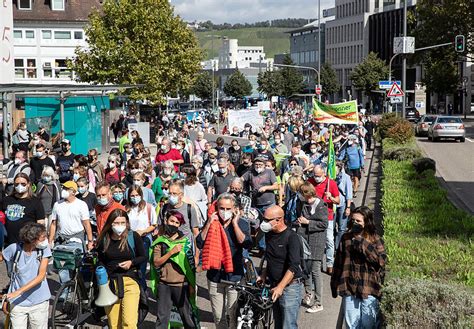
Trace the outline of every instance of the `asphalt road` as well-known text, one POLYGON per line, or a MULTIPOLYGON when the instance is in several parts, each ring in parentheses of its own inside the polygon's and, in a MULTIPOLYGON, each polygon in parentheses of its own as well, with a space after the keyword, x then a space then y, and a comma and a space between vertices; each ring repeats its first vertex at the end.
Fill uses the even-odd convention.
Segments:
MULTIPOLYGON (((309 328, 339 328, 338 323, 339 314, 341 303, 341 298, 334 299, 331 295, 330 286, 330 277, 323 273, 323 304, 324 310, 314 314, 305 313, 306 308, 300 307, 300 314, 298 323, 300 328, 304 329, 309 328)), ((377 170, 370 170, 374 166, 369 166, 370 160, 372 156, 372 152, 368 151, 366 166, 368 169, 363 175, 360 185, 358 196, 355 202, 358 207, 364 200, 367 205, 373 208, 376 201, 375 190, 375 183, 377 170), (364 190, 366 186, 369 192, 366 194, 364 190), (368 174, 370 178, 369 183, 367 183, 368 174)), ((215 328, 213 320, 209 298, 207 291, 207 283, 205 273, 197 273, 198 295, 197 305, 200 311, 201 324, 201 328, 215 328)), ((149 301, 150 312, 145 321, 140 327, 141 329, 154 328, 156 319, 156 302, 152 297, 149 301)), ((8 281, 5 266, 0 263, 0 288, 6 287, 8 281)), ((50 288, 53 295, 59 287, 57 275, 53 274, 48 277, 50 288)), ((94 325, 88 322, 83 328, 102 328, 102 326, 94 325)), ((5 316, 0 311, 0 326, 3 326, 5 316)), ((259 259, 254 259, 254 264, 259 265, 259 259)), ((100 156, 106 160, 106 153, 100 156)))
POLYGON ((466 141, 462 143, 452 140, 442 140, 436 143, 428 141, 426 137, 417 137, 417 143, 427 156, 435 160, 437 169, 436 175, 440 179, 441 183, 448 191, 449 197, 456 206, 474 214, 474 120, 465 120, 466 134, 466 141))

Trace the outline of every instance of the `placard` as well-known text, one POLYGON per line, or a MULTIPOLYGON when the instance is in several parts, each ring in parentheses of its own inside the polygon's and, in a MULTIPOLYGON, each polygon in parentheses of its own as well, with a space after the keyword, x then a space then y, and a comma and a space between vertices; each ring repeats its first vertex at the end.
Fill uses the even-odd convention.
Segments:
MULTIPOLYGON (((150 145, 150 126, 149 122, 139 122, 137 123, 129 123, 128 125, 129 133, 130 135, 132 131, 137 131, 142 139, 145 147, 149 147, 150 145)), ((130 140, 132 140, 131 135, 129 136, 130 140)))
POLYGON ((259 127, 263 126, 263 118, 260 113, 259 109, 234 110, 228 110, 228 126, 231 131, 235 126, 239 128, 240 131, 244 130, 245 123, 250 123, 254 132, 258 126, 259 127))

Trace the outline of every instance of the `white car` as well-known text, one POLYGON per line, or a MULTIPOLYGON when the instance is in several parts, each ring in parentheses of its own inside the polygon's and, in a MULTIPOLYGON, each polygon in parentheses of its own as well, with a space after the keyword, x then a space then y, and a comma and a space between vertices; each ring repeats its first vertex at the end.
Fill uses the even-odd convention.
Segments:
POLYGON ((438 116, 431 125, 428 130, 428 139, 431 141, 436 142, 443 138, 450 138, 459 140, 461 142, 465 142, 465 127, 461 119, 457 117, 447 116, 438 116))

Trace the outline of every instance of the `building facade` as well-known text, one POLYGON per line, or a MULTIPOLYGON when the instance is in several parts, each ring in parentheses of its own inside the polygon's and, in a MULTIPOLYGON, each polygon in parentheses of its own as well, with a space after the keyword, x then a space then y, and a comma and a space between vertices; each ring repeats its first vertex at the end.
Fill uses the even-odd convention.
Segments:
POLYGON ((77 1, 55 0, 48 1, 16 0, 13 7, 14 29, 13 33, 14 39, 15 82, 23 82, 43 84, 70 84, 74 78, 74 73, 67 68, 67 61, 75 56, 74 52, 77 46, 86 47, 84 28, 88 20, 88 16, 94 8, 100 8, 102 1, 98 0, 85 0, 77 1))
POLYGON ((219 69, 232 69, 239 68, 237 69, 254 67, 260 65, 266 66, 267 62, 266 57, 263 46, 239 46, 238 39, 230 39, 224 38, 222 41, 222 46, 219 52, 219 60, 218 58, 219 69))

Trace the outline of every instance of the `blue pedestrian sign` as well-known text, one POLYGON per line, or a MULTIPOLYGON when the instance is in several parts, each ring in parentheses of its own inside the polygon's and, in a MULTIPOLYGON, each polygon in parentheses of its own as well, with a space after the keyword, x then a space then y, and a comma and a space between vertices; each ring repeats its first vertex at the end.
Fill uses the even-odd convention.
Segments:
POLYGON ((396 83, 400 88, 401 86, 401 81, 391 81, 388 80, 384 81, 379 81, 379 89, 384 90, 389 89, 391 88, 393 83, 396 83))

